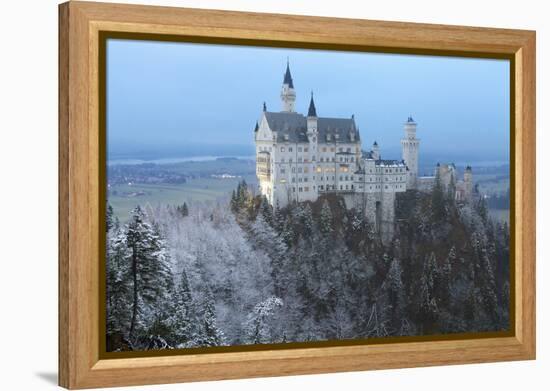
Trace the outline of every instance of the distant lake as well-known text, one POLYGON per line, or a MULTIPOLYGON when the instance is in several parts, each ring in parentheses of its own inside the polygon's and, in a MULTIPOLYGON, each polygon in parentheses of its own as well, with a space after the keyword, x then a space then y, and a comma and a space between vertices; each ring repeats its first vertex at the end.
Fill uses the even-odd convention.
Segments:
POLYGON ((195 156, 191 157, 168 158, 152 159, 116 159, 108 160, 107 165, 136 165, 149 163, 160 164, 158 165, 167 164, 172 164, 186 162, 193 162, 210 161, 227 158, 246 160, 254 160, 254 156, 195 156))

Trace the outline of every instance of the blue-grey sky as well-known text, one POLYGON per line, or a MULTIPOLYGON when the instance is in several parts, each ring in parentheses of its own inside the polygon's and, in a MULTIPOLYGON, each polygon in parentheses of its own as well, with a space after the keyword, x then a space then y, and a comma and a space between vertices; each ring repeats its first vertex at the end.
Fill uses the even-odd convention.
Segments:
POLYGON ((314 50, 120 40, 109 40, 107 48, 107 126, 109 155, 154 151, 172 156, 182 154, 211 155, 253 154, 253 127, 261 113, 263 100, 270 111, 282 110, 279 95, 288 56, 297 96, 297 112, 306 112, 312 90, 319 116, 349 117, 353 114, 360 129, 364 149, 377 140, 386 158, 397 157, 404 120, 411 114, 418 123, 417 137, 421 138, 421 152, 454 159, 504 161, 509 160, 509 61, 501 60, 325 51, 314 50))

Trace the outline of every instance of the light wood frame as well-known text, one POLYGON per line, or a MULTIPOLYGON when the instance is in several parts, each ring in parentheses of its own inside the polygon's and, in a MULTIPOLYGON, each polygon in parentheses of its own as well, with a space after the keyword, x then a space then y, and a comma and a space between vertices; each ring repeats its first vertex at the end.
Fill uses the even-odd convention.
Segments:
POLYGON ((318 373, 530 359, 535 357, 535 32, 529 31, 282 15, 82 2, 71 2, 59 5, 59 385, 72 389, 83 388, 318 373), (382 344, 182 355, 176 356, 100 359, 98 322, 100 318, 97 300, 101 286, 98 261, 101 249, 99 231, 99 198, 101 163, 99 126, 98 67, 98 47, 100 31, 151 33, 213 39, 224 38, 250 41, 260 45, 303 47, 321 45, 366 51, 407 52, 431 54, 445 52, 459 55, 500 54, 508 56, 514 63, 511 92, 515 110, 511 113, 515 187, 512 185, 514 220, 511 249, 515 260, 512 274, 515 327, 511 336, 504 337, 382 344))

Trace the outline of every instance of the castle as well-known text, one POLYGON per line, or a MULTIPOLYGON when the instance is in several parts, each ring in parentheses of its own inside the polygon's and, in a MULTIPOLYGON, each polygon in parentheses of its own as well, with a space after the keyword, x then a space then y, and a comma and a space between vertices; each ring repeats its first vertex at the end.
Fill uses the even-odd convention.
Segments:
MULTIPOLYGON (((370 151, 362 151, 360 134, 353 115, 349 118, 331 118, 318 116, 312 92, 307 115, 295 112, 296 94, 288 61, 281 92, 282 112, 269 112, 264 102, 262 114, 254 129, 256 149, 256 172, 260 191, 274 207, 283 207, 292 202, 315 201, 321 195, 327 193, 337 193, 343 197, 348 208, 359 207, 365 211, 367 219, 375 224, 377 229, 387 238, 393 236, 395 195, 408 189, 428 191, 433 187, 435 176, 419 177, 418 163, 420 141, 416 136, 417 123, 410 116, 404 125, 404 136, 401 140, 402 160, 382 159, 379 146, 375 140, 370 151)), ((463 180, 457 182, 455 165, 451 164, 439 165, 436 170, 445 189, 453 188, 457 200, 467 202, 472 196, 472 172, 470 166, 466 169, 463 180)))

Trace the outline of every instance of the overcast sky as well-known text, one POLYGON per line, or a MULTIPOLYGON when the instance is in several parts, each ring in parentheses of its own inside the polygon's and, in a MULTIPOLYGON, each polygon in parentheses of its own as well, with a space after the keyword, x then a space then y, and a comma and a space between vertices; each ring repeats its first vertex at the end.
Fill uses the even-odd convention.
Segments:
POLYGON ((410 114, 417 122, 422 151, 428 154, 439 154, 457 159, 462 155, 467 159, 507 161, 509 156, 509 62, 504 60, 494 60, 326 51, 120 40, 109 40, 107 48, 107 119, 108 146, 110 153, 156 150, 164 151, 173 156, 180 149, 183 155, 193 150, 196 155, 234 154, 238 151, 253 151, 253 129, 265 101, 269 111, 281 111, 280 90, 288 56, 297 96, 296 108, 298 112, 307 112, 310 91, 314 91, 318 116, 349 117, 354 114, 361 133, 363 147, 367 148, 377 139, 386 158, 397 157, 403 124, 410 114))

